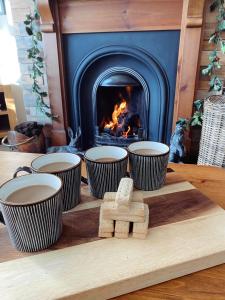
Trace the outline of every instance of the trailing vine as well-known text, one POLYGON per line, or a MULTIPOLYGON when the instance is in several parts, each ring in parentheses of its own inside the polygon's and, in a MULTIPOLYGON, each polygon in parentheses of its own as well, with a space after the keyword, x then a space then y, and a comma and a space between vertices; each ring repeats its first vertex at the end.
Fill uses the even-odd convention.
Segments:
POLYGON ((40 15, 38 10, 37 5, 35 0, 33 0, 34 4, 34 9, 31 13, 26 15, 26 18, 24 22, 26 31, 31 38, 32 45, 27 51, 27 55, 28 59, 32 61, 32 70, 30 76, 32 80, 32 91, 36 98, 37 108, 46 116, 52 119, 57 119, 59 116, 53 115, 50 111, 50 105, 46 104, 45 99, 48 95, 48 93, 42 89, 39 83, 41 79, 44 83, 44 63, 41 48, 42 34, 40 30, 40 15))
POLYGON ((183 118, 179 118, 179 121, 178 119, 177 124, 183 125, 182 126, 184 130, 188 130, 190 127, 190 126, 194 127, 195 126, 200 126, 201 128, 203 121, 203 107, 204 101, 202 100, 197 100, 193 102, 194 112, 191 118, 189 119, 183 118))
POLYGON ((221 51, 223 55, 224 53, 225 55, 225 41, 222 35, 225 31, 225 15, 224 0, 213 0, 211 5, 210 6, 210 11, 212 12, 216 10, 218 11, 217 17, 217 24, 214 32, 210 35, 209 42, 210 43, 214 45, 214 49, 210 52, 209 59, 209 63, 207 67, 202 70, 202 75, 206 75, 210 77, 209 87, 210 85, 209 91, 222 91, 223 87, 223 81, 219 78, 218 73, 218 72, 221 68, 220 55, 219 51, 221 51))

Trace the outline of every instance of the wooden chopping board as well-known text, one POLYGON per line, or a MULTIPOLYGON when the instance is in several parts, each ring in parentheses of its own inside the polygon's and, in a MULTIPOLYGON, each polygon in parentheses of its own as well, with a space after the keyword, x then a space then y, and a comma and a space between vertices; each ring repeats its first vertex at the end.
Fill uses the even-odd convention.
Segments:
POLYGON ((61 299, 59 298, 94 300, 107 299, 168 280, 217 265, 225 262, 225 211, 202 194, 189 183, 184 181, 174 173, 168 173, 166 185, 161 190, 150 192, 144 192, 145 203, 149 204, 150 216, 150 226, 147 240, 140 240, 131 238, 124 240, 114 238, 108 239, 101 239, 97 238, 99 209, 101 201, 90 197, 87 186, 82 186, 82 203, 72 211, 65 213, 63 217, 64 228, 62 236, 58 242, 49 249, 38 253, 21 253, 13 249, 10 243, 5 226, 0 228, 0 291, 1 299, 61 299))

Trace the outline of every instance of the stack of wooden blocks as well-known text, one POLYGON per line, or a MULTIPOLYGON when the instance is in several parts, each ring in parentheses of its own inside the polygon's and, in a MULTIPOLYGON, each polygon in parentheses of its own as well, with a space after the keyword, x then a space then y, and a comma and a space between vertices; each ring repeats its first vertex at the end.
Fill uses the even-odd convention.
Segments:
POLYGON ((135 238, 145 239, 148 232, 149 216, 149 210, 148 205, 143 203, 143 194, 139 191, 133 191, 133 180, 129 178, 122 178, 117 192, 114 193, 112 192, 105 193, 103 201, 101 205, 100 211, 99 230, 99 237, 113 237, 113 235, 118 238, 128 238, 130 230, 132 231, 132 236, 135 238))

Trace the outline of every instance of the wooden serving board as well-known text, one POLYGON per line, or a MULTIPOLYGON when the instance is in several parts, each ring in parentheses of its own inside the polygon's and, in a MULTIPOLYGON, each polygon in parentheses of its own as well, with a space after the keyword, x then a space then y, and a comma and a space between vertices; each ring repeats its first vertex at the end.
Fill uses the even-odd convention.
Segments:
POLYGON ((5 226, 0 226, 0 291, 1 299, 43 299, 61 299, 59 298, 94 300, 107 299, 194 272, 214 266, 225 262, 225 211, 202 194, 189 183, 184 181, 174 173, 168 173, 166 185, 161 190, 150 192, 144 192, 145 203, 149 204, 150 216, 150 226, 147 240, 140 240, 131 238, 123 240, 114 238, 108 239, 101 239, 97 237, 98 227, 99 207, 102 202, 91 197, 86 186, 82 186, 82 203, 72 211, 65 213, 63 217, 64 227, 62 236, 58 242, 49 249, 38 253, 21 253, 14 250, 10 243, 5 226))

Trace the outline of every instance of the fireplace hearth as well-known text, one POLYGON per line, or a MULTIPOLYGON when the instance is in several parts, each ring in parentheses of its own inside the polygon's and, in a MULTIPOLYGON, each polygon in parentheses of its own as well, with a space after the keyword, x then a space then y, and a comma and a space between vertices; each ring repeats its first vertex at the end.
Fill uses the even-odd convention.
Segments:
POLYGON ((106 33, 86 34, 73 34, 64 36, 64 44, 69 95, 71 126, 75 132, 80 126, 82 151, 96 145, 112 145, 127 146, 134 141, 145 140, 164 142, 169 142, 172 125, 176 79, 177 59, 179 43, 179 31, 154 31, 149 32, 106 33))

